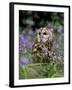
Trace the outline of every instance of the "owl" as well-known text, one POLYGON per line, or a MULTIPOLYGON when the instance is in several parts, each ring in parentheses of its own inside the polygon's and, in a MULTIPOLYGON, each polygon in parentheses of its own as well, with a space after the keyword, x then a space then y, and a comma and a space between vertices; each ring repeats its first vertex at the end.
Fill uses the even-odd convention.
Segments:
POLYGON ((37 38, 38 42, 40 42, 44 45, 46 46, 47 44, 48 49, 51 50, 52 49, 53 37, 54 36, 52 32, 46 27, 42 28, 40 28, 37 32, 37 38))
POLYGON ((54 36, 52 32, 46 27, 41 27, 41 28, 37 30, 37 40, 34 44, 32 48, 32 53, 33 59, 37 62, 44 62, 49 61, 54 54, 53 47, 52 49, 53 45, 53 40, 54 36))

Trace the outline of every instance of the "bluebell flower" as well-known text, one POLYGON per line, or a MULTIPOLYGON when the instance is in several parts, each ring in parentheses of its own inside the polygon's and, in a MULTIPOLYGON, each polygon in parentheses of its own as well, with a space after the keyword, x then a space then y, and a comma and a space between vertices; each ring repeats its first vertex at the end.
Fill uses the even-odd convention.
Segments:
POLYGON ((19 51, 22 52, 27 52, 27 50, 26 45, 19 45, 19 51))
POLYGON ((61 34, 62 29, 60 28, 57 30, 59 34, 60 32, 61 34))
POLYGON ((21 57, 20 60, 20 64, 24 65, 29 63, 29 62, 28 58, 24 57, 21 57))
POLYGON ((62 31, 62 27, 61 25, 58 29, 58 32, 61 33, 62 31))
POLYGON ((23 48, 20 44, 19 47, 19 51, 23 51, 23 48))
POLYGON ((32 29, 29 29, 28 32, 29 35, 33 35, 34 33, 32 29))
POLYGON ((33 45, 33 42, 29 42, 27 45, 27 48, 31 49, 33 45))
POLYGON ((56 44, 56 48, 59 48, 59 44, 56 44))
POLYGON ((27 38, 25 36, 21 35, 20 34, 19 40, 21 44, 24 44, 28 42, 27 38))
POLYGON ((20 36, 19 34, 19 39, 20 41, 24 41, 24 38, 22 34, 20 36))
POLYGON ((51 28, 51 22, 48 22, 48 28, 51 28))

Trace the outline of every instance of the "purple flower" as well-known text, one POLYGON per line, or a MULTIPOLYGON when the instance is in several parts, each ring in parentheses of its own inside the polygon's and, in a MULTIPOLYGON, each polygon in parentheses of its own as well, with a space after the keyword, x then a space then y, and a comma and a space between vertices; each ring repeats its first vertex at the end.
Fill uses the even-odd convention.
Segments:
POLYGON ((24 57, 21 57, 20 60, 20 64, 24 65, 29 63, 29 62, 28 58, 24 57))
POLYGON ((55 49, 59 48, 59 43, 56 42, 58 41, 54 41, 53 44, 53 48, 55 49))
POLYGON ((56 44, 56 48, 59 48, 59 44, 56 44))
POLYGON ((58 32, 61 33, 62 31, 62 27, 61 25, 58 29, 58 32))
POLYGON ((24 50, 22 46, 20 46, 19 49, 19 51, 23 51, 24 50))
POLYGON ((59 27, 58 32, 61 33, 62 29, 60 28, 59 27))
POLYGON ((22 34, 19 36, 19 39, 22 41, 24 41, 24 38, 22 34))
POLYGON ((22 52, 27 52, 27 50, 26 45, 19 45, 19 51, 22 52))
POLYGON ((48 22, 48 28, 51 28, 51 22, 48 22))
POLYGON ((33 45, 33 42, 29 42, 27 45, 27 48, 31 49, 33 45))
POLYGON ((28 32, 29 35, 33 35, 33 33, 34 33, 32 29, 29 29, 28 32))
POLYGON ((27 38, 21 34, 19 37, 20 44, 24 44, 28 42, 27 38))

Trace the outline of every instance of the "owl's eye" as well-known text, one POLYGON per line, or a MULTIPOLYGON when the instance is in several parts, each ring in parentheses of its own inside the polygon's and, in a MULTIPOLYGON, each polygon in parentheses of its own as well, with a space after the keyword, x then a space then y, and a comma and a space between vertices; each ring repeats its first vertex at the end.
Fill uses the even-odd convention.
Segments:
POLYGON ((44 31, 43 35, 47 35, 46 31, 45 33, 44 31))
POLYGON ((42 32, 39 32, 39 36, 41 33, 42 32))

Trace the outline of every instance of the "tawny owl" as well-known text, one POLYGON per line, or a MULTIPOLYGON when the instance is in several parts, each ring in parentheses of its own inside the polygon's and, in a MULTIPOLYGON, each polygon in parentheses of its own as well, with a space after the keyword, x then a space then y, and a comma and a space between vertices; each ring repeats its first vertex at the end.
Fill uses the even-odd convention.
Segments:
POLYGON ((53 34, 47 27, 42 27, 44 28, 39 28, 41 29, 37 30, 37 40, 34 44, 32 48, 32 53, 33 59, 37 62, 43 62, 41 61, 45 62, 50 60, 50 59, 54 54, 52 46, 53 46, 53 39, 54 35, 53 34))

